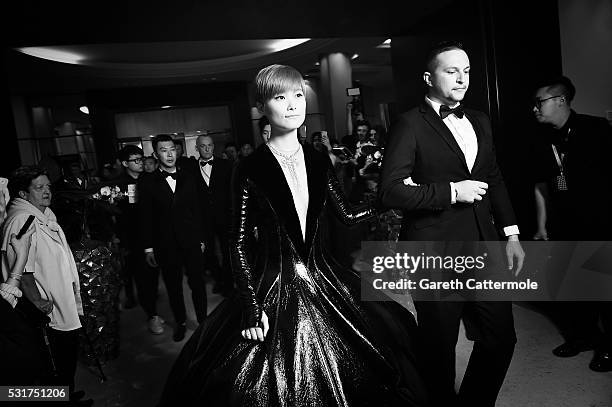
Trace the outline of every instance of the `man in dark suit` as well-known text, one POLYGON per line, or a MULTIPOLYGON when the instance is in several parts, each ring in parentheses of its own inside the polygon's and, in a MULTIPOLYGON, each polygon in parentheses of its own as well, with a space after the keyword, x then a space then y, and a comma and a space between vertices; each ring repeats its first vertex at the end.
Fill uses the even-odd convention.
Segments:
MULTIPOLYGON (((544 81, 535 93, 533 111, 536 119, 541 125, 537 130, 538 148, 534 149, 536 162, 535 178, 535 191, 537 214, 537 230, 534 240, 570 240, 605 241, 610 240, 612 225, 612 216, 609 208, 611 195, 607 184, 610 156, 612 152, 612 128, 605 119, 576 113, 570 106, 575 94, 575 87, 568 77, 556 77, 544 81), (598 192, 598 199, 589 199, 594 190, 598 192)), ((612 371, 612 302, 586 302, 575 301, 567 303, 558 303, 553 307, 566 342, 552 350, 557 357, 572 357, 583 351, 595 349, 595 354, 589 366, 592 370, 600 372, 612 371), (603 332, 598 325, 600 317, 602 322, 603 332)))
POLYGON ((202 254, 205 245, 207 228, 201 215, 197 182, 189 171, 177 168, 176 164, 177 158, 175 146, 171 136, 163 134, 153 138, 154 154, 159 161, 159 170, 149 174, 144 174, 139 180, 138 189, 141 229, 146 262, 152 267, 160 266, 176 324, 173 339, 178 342, 184 338, 186 330, 186 314, 182 288, 182 269, 184 265, 198 322, 202 322, 206 318, 207 303, 202 254))
POLYGON ((132 279, 136 282, 139 302, 148 317, 148 328, 152 334, 160 334, 164 332, 162 319, 157 313, 156 305, 159 274, 159 268, 151 268, 146 265, 142 253, 143 249, 140 228, 138 205, 137 183, 144 170, 142 149, 134 145, 127 145, 119 151, 118 155, 125 172, 117 179, 117 183, 123 193, 128 195, 117 203, 121 212, 117 217, 117 228, 116 233, 120 240, 120 246, 125 253, 125 288, 127 299, 135 302, 134 297, 132 279))
POLYGON ((213 291, 227 296, 233 287, 233 281, 231 273, 229 255, 228 236, 230 201, 230 184, 233 166, 231 162, 213 155, 215 146, 212 137, 205 135, 200 135, 196 141, 196 148, 200 156, 198 160, 192 167, 199 186, 202 217, 206 219, 206 223, 211 226, 211 233, 206 234, 209 239, 206 243, 205 264, 213 273, 215 284, 213 291), (221 260, 217 256, 217 246, 220 250, 221 260))
MULTIPOLYGON (((519 273, 525 254, 518 241, 518 229, 506 189, 496 160, 490 123, 485 113, 462 108, 461 102, 468 88, 470 64, 468 56, 459 43, 447 42, 434 47, 428 56, 423 77, 428 90, 427 96, 421 105, 403 114, 393 128, 387 147, 381 177, 381 201, 387 207, 402 209, 404 215, 400 239, 422 241, 464 241, 499 240, 497 225, 509 239, 505 249, 509 268, 513 268, 515 259, 519 273), (495 225, 490 221, 493 213, 495 225)), ((416 302, 420 333, 422 337, 423 373, 434 406, 493 406, 511 360, 516 339, 510 302, 477 302, 478 296, 467 303, 460 293, 453 293, 443 300, 416 302), (471 338, 476 333, 473 351, 458 395, 454 391, 455 373, 455 351, 460 321, 463 318, 471 338)))

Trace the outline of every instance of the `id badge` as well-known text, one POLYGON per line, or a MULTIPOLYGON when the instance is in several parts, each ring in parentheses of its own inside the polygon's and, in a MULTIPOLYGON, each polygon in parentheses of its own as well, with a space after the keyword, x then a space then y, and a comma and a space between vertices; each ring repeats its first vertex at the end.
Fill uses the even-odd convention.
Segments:
POLYGON ((564 175, 565 174, 561 174, 555 177, 555 189, 558 191, 567 191, 568 189, 566 179, 564 175))

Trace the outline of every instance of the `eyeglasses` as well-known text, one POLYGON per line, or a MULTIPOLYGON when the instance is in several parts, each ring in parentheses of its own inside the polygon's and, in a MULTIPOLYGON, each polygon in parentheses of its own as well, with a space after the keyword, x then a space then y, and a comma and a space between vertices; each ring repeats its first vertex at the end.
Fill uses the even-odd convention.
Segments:
POLYGON ((142 163, 143 163, 143 158, 137 158, 133 159, 127 160, 129 162, 133 162, 137 164, 142 163))
POLYGON ((554 98, 562 97, 565 95, 557 95, 542 99, 536 99, 533 101, 533 105, 539 110, 540 110, 544 101, 550 100, 554 98))

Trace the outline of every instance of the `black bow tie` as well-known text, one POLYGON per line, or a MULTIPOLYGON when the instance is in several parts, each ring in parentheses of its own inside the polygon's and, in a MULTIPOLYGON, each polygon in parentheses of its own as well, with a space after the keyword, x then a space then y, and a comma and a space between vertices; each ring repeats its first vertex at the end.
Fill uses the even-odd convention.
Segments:
POLYGON ((448 115, 453 114, 458 118, 462 119, 464 115, 464 111, 462 106, 460 105, 454 108, 450 108, 449 106, 445 105, 441 105, 440 108, 439 113, 440 111, 440 118, 445 119, 448 115))
POLYGON ((166 171, 163 171, 162 169, 161 173, 163 177, 163 178, 172 177, 175 181, 177 178, 178 172, 171 173, 166 171))
POLYGON ((200 161, 200 166, 205 167, 207 165, 211 165, 212 167, 213 163, 213 160, 212 159, 208 161, 200 161))

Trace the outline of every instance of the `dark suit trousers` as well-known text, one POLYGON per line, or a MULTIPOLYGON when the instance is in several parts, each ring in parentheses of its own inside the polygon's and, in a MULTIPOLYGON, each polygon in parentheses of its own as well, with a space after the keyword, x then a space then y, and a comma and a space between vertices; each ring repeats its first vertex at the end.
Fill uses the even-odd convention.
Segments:
POLYGON ((192 292, 192 299, 198 322, 202 322, 205 319, 207 311, 207 300, 203 258, 199 245, 188 248, 179 248, 174 245, 171 247, 166 247, 155 250, 155 257, 161 269, 162 275, 168 294, 170 304, 176 323, 181 324, 186 321, 186 311, 183 296, 183 290, 182 285, 183 273, 183 265, 187 275, 188 284, 192 292))
POLYGON ((20 308, 25 299, 21 298, 18 303, 17 309, 13 309, 7 301, 0 299, 0 344, 0 359, 2 363, 0 370, 0 384, 5 385, 30 385, 39 383, 46 375, 45 365, 46 354, 42 336, 41 329, 28 320, 20 308))
POLYGON ((565 341, 581 344, 588 344, 592 345, 597 349, 606 349, 612 352, 612 302, 596 302, 574 301, 572 302, 557 302, 552 304, 553 313, 553 317, 560 329, 565 341), (600 319, 603 332, 600 328, 600 319))
POLYGON ((233 280, 230 267, 229 246, 227 232, 227 227, 224 225, 216 225, 214 228, 214 233, 210 233, 206 246, 204 257, 205 264, 212 272, 216 283, 221 284, 226 288, 230 288, 233 287, 233 280))
POLYGON ((139 302, 149 319, 157 314, 156 304, 158 292, 159 269, 149 267, 145 261, 142 249, 130 249, 125 259, 125 266, 128 274, 133 275, 138 295, 139 302))
POLYGON ((467 406, 472 407, 493 407, 509 366, 516 342, 511 305, 509 302, 421 301, 416 303, 421 347, 423 375, 430 394, 433 407, 467 406), (466 328, 475 341, 466 372, 457 396, 454 389, 456 368, 455 363, 456 358, 455 349, 458 337, 460 320, 463 316, 467 319, 466 328))
POLYGON ((80 328, 72 331, 61 331, 50 328, 47 331, 51 351, 57 371, 57 377, 52 380, 52 384, 57 385, 69 386, 70 393, 74 392, 76 370, 78 357, 80 328))

